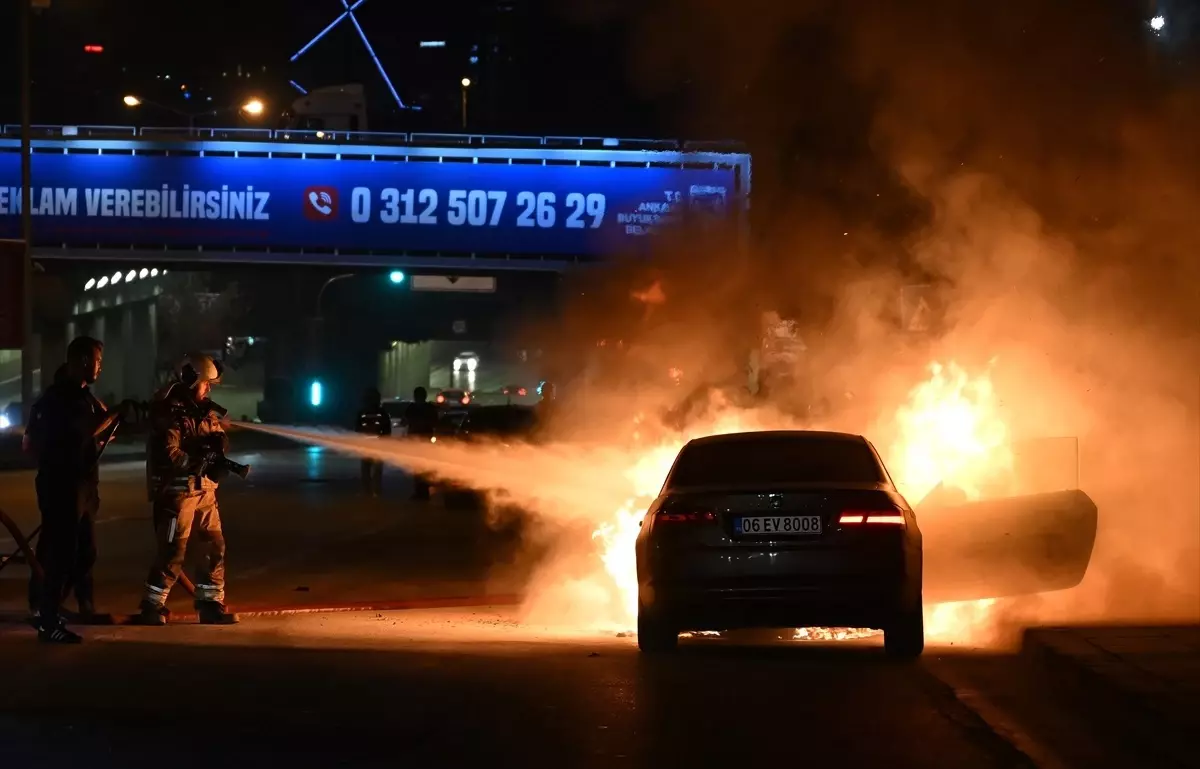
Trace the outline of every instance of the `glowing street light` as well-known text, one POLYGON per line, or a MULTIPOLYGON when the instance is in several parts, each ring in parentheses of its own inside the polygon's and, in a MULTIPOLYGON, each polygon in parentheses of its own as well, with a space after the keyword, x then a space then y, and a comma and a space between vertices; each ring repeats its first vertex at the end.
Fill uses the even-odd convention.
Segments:
POLYGON ((462 118, 462 127, 465 132, 467 126, 468 90, 472 83, 469 77, 463 77, 460 82, 461 86, 462 118))
POLYGON ((237 112, 251 118, 256 118, 264 114, 266 110, 266 104, 259 98, 253 98, 241 104, 218 109, 210 109, 197 112, 188 112, 166 105, 146 100, 136 95, 130 94, 122 98, 123 103, 130 108, 136 108, 144 106, 153 107, 180 116, 188 121, 189 129, 194 129, 196 119, 200 117, 213 116, 228 112, 237 112))
POLYGON ((1159 32, 1165 28, 1165 17, 1161 15, 1157 15, 1150 19, 1149 24, 1152 30, 1159 32))
POLYGON ((97 280, 94 278, 90 278, 86 283, 84 287, 84 291, 90 290, 96 286, 97 280))

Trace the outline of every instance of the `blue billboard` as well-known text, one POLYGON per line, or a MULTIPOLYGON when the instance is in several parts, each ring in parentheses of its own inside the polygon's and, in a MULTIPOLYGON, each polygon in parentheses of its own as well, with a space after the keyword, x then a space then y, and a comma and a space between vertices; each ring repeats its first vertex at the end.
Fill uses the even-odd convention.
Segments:
MULTIPOLYGON (((656 231, 684 218, 704 222, 729 221, 741 211, 737 166, 717 164, 536 163, 462 157, 446 162, 407 155, 344 159, 328 154, 321 158, 284 155, 276 144, 273 153, 174 154, 169 153, 39 152, 32 157, 34 243, 70 246, 366 251, 387 253, 536 254, 594 257, 645 249, 656 231)), ((21 205, 19 154, 0 151, 0 238, 18 237, 21 205)))

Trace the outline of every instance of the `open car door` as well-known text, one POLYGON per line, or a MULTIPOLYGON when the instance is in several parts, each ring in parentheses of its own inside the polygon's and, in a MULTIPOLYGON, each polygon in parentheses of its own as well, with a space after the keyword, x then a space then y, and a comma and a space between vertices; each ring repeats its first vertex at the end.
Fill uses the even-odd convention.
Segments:
POLYGON ((1074 587, 1082 581, 1091 559, 1098 527, 1098 511, 1094 502, 1078 486, 1078 442, 1074 438, 1027 441, 1014 447, 1018 485, 1027 494, 976 501, 956 499, 952 489, 938 487, 915 507, 924 540, 924 599, 929 603, 975 600, 1049 592, 1074 587))

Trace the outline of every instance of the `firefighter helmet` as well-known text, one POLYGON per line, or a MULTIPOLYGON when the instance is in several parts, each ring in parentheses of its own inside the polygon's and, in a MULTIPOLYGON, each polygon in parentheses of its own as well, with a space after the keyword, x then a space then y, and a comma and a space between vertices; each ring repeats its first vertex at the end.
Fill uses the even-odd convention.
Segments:
POLYGON ((181 363, 177 373, 180 382, 191 389, 202 382, 208 382, 214 384, 220 383, 223 372, 221 364, 210 356, 205 354, 195 353, 187 355, 181 363))

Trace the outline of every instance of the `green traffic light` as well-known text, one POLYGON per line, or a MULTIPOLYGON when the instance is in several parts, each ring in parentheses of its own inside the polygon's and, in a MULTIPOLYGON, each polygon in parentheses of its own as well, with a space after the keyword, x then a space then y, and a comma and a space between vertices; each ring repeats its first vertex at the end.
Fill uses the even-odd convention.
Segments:
POLYGON ((389 278, 392 283, 397 285, 403 283, 406 277, 405 273, 403 271, 395 270, 390 273, 389 278))

